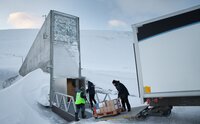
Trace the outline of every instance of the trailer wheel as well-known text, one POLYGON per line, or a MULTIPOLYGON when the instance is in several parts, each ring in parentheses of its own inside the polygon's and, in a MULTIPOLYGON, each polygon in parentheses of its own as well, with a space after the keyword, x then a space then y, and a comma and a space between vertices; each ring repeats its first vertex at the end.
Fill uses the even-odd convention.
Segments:
POLYGON ((148 115, 148 110, 150 109, 147 108, 145 109, 138 114, 136 118, 140 120, 145 120, 146 119, 148 115))
POLYGON ((141 115, 143 114, 139 115, 136 117, 138 120, 145 120, 147 117, 147 115, 141 115))

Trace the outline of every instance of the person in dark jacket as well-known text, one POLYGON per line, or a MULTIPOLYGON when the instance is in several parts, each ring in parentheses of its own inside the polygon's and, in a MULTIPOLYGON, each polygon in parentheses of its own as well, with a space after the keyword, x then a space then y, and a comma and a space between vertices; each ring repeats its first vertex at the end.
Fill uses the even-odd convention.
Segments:
POLYGON ((93 108, 93 101, 96 105, 96 101, 94 97, 95 97, 95 85, 90 81, 88 81, 88 90, 87 88, 86 92, 89 93, 89 97, 91 108, 93 108))
POLYGON ((76 107, 75 117, 75 121, 79 121, 78 115, 81 108, 81 114, 83 119, 86 118, 85 111, 86 96, 84 92, 84 87, 82 87, 77 91, 76 95, 76 99, 75 103, 76 107))
POLYGON ((126 109, 127 106, 128 112, 131 111, 131 108, 128 98, 129 93, 127 89, 121 82, 117 80, 113 80, 112 82, 114 86, 115 86, 118 91, 118 98, 120 98, 122 103, 123 110, 121 111, 126 111, 126 109), (125 108, 125 103, 126 105, 126 106, 125 108))

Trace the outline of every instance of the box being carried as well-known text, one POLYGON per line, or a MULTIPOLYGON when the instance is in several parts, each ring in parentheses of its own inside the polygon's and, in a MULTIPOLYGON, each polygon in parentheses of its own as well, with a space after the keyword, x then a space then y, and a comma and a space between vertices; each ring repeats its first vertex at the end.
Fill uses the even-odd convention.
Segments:
POLYGON ((105 116, 116 115, 120 113, 122 108, 122 106, 120 100, 121 99, 115 99, 111 100, 107 100, 96 104, 94 108, 93 109, 93 116, 96 118, 105 116))

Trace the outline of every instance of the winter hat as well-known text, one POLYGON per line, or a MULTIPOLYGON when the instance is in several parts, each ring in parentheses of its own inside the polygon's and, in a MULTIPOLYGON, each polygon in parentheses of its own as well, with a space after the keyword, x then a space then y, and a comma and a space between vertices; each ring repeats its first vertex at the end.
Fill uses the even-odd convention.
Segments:
POLYGON ((117 80, 113 80, 112 83, 115 84, 117 83, 117 80))

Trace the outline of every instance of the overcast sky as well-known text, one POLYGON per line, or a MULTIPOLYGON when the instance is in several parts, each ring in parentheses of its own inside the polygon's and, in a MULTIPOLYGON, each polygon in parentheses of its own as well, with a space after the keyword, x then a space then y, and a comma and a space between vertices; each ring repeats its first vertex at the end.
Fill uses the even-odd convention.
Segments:
POLYGON ((137 23, 143 21, 157 17, 174 12, 180 10, 195 6, 200 5, 200 0, 0 0, 0 30, 5 29, 9 29, 32 28, 40 28, 44 20, 43 15, 47 15, 50 10, 55 10, 74 15, 80 17, 80 28, 83 29, 108 30, 131 30, 131 24, 137 23))

